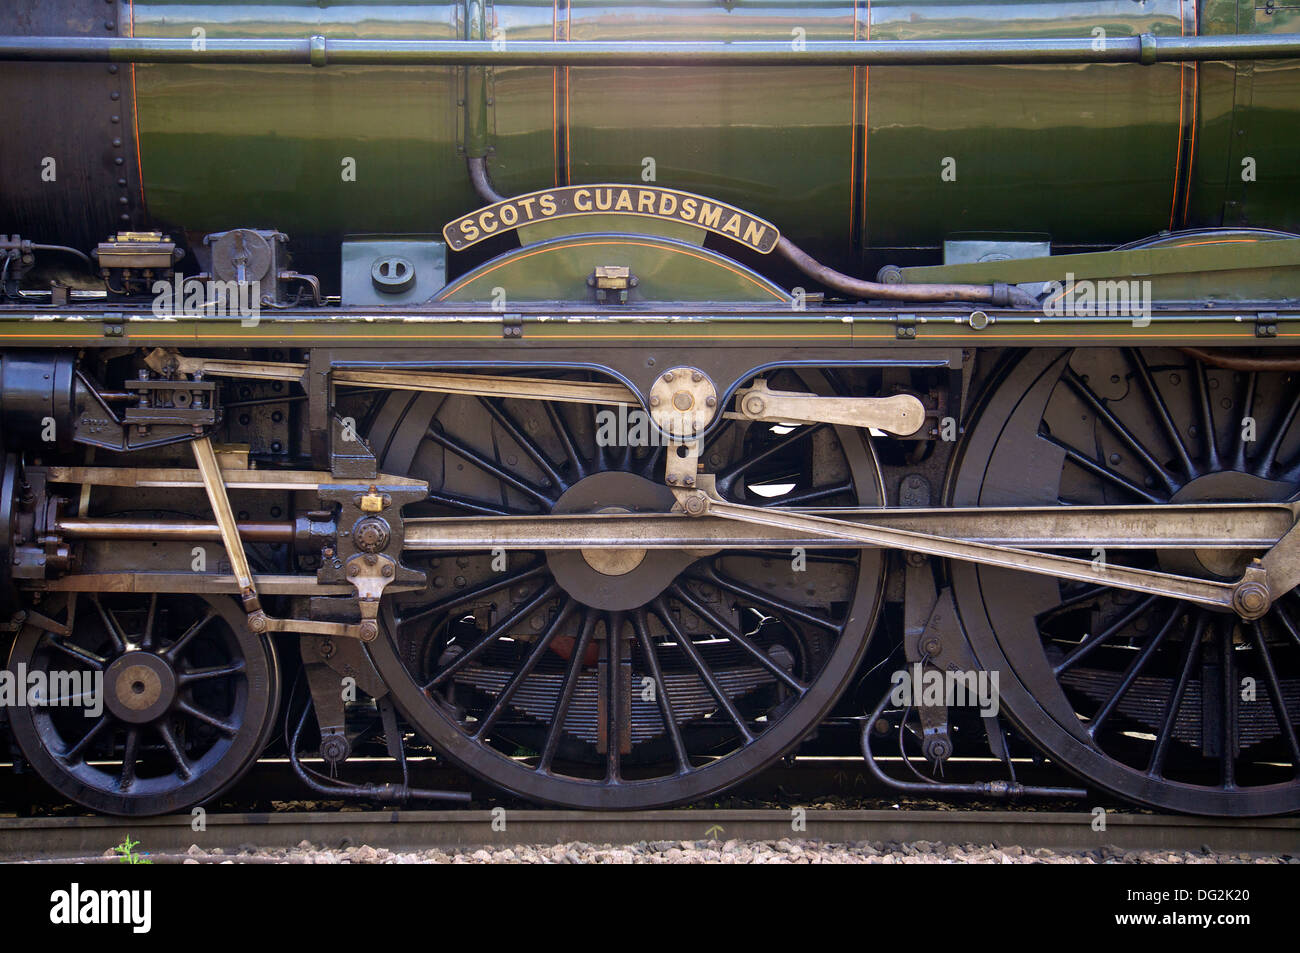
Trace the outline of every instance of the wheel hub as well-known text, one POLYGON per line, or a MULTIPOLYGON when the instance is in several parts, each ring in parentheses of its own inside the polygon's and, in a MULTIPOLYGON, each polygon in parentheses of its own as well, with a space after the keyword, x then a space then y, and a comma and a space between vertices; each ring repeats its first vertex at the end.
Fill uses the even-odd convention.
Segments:
MULTIPOLYGON (((630 609, 644 604, 659 595, 694 558, 691 554, 668 550, 594 547, 580 550, 550 551, 547 556, 548 566, 558 582, 572 597, 593 608, 612 611, 630 609)), ((636 474, 618 471, 604 471, 580 480, 561 496, 551 513, 664 513, 670 510, 676 500, 670 490, 636 474)))
MULTIPOLYGON (((1289 485, 1239 471, 1224 470, 1204 475, 1190 481, 1171 497, 1170 503, 1284 501, 1294 493, 1294 488, 1289 485)), ((1215 548, 1190 551, 1165 550, 1159 554, 1160 565, 1166 571, 1199 576, 1207 574, 1226 580, 1238 580, 1255 554, 1247 550, 1215 548)))
POLYGON ((105 673, 106 705, 115 717, 132 724, 145 724, 155 721, 170 708, 176 697, 177 685, 175 674, 168 662, 153 653, 144 651, 126 652, 110 664, 105 673))

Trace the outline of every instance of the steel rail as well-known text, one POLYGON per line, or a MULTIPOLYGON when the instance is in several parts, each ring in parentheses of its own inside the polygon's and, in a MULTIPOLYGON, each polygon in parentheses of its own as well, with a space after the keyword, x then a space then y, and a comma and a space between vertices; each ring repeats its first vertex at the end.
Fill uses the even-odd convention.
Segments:
POLYGON ((448 66, 607 66, 638 67, 807 65, 812 66, 973 65, 1188 62, 1218 60, 1256 60, 1300 57, 1300 34, 1197 36, 1157 36, 1146 32, 1138 36, 1109 37, 1099 45, 1095 38, 959 39, 855 42, 809 41, 798 46, 788 41, 581 41, 573 42, 468 40, 464 41, 331 38, 320 35, 298 38, 238 38, 110 37, 0 36, 0 61, 246 64, 448 66))
MULTIPOLYGON (((7 860, 101 857, 128 834, 151 859, 183 854, 190 859, 223 861, 248 859, 236 855, 250 844, 260 850, 292 848, 304 841, 333 852, 350 845, 405 851, 444 848, 579 842, 621 844, 651 841, 776 840, 791 838, 790 809, 706 809, 609 812, 554 810, 510 810, 508 829, 495 830, 490 810, 414 810, 233 814, 208 811, 205 831, 196 832, 173 816, 129 819, 86 817, 0 819, 0 856, 7 860), (185 853, 194 845, 198 855, 185 853)), ((1300 818, 1279 818, 1239 820, 1108 812, 1105 833, 1094 831, 1092 813, 1035 811, 834 810, 809 808, 802 838, 834 843, 859 842, 908 843, 921 840, 951 844, 1001 844, 1060 850, 1096 851, 1104 847, 1198 851, 1204 846, 1220 852, 1293 853, 1300 849, 1300 818)))
MULTIPOLYGON (((1069 507, 908 509, 902 508, 810 508, 779 511, 907 532, 943 536, 965 542, 1059 550, 1101 547, 1112 549, 1270 549, 1295 526, 1295 514, 1288 504, 1233 503, 1069 507)), ((755 526, 719 517, 691 517, 684 514, 610 513, 537 516, 418 517, 405 520, 403 549, 423 551, 483 551, 495 548, 557 550, 609 548, 713 550, 723 548, 781 549, 790 547, 851 548, 856 543, 786 526, 755 526)), ((67 521, 74 535, 95 535, 87 521, 67 521)))

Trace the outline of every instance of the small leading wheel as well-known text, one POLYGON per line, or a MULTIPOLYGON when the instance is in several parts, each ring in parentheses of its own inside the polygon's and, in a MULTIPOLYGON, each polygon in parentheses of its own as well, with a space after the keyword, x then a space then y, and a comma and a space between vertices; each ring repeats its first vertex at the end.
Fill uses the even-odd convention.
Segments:
MULTIPOLYGON (((1170 598, 956 562, 949 567, 963 625, 983 668, 1000 671, 1002 700, 1011 715, 1052 757, 1091 782, 1153 807, 1220 816, 1278 814, 1300 810, 1300 754, 1295 727, 1300 719, 1300 598, 1283 593, 1266 616, 1254 623, 1170 598)), ((996 374, 972 421, 950 488, 950 502, 961 506, 1090 505, 1291 501, 1300 489, 1300 393, 1294 375, 1278 372, 1243 373, 1211 368, 1176 351, 1097 349, 1028 352, 996 374)), ((1235 549, 1157 550, 1133 546, 1104 553, 1074 553, 1083 558, 1226 581, 1238 579, 1253 553, 1235 549)))
MULTIPOLYGON (((788 752, 822 721, 854 673, 872 628, 880 596, 881 555, 871 550, 844 551, 810 548, 796 559, 790 551, 620 549, 538 552, 422 554, 408 560, 428 574, 429 589, 385 600, 384 633, 367 648, 408 719, 436 747, 471 772, 532 800, 588 809, 637 809, 688 801, 731 786, 788 752)), ((531 515, 543 524, 553 513, 669 512, 675 499, 664 483, 664 448, 637 439, 648 432, 638 410, 601 418, 600 409, 576 404, 405 394, 388 398, 370 432, 386 472, 411 474, 430 482, 429 502, 407 506, 406 516, 531 515)), ((880 475, 870 446, 856 431, 825 426, 777 426, 729 421, 706 442, 701 458, 727 499, 774 507, 879 505, 880 475)), ((830 388, 819 374, 773 381, 788 389, 830 388)))
POLYGON ((42 606, 43 613, 68 627, 70 634, 63 637, 28 623, 20 632, 11 651, 8 667, 20 685, 37 689, 9 712, 21 751, 40 776, 62 795, 95 811, 126 816, 143 816, 182 811, 213 797, 241 776, 261 751, 278 711, 279 675, 272 646, 250 630, 233 600, 183 595, 80 593, 68 595, 62 606, 52 600, 42 606))

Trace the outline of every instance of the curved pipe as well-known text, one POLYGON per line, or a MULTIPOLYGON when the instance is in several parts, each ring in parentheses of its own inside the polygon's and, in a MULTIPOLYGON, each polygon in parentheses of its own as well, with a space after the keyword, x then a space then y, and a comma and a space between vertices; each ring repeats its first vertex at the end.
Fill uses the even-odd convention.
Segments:
MULTIPOLYGON (((1036 299, 1016 287, 999 283, 991 285, 941 284, 885 284, 857 279, 834 270, 812 257, 782 235, 774 250, 806 275, 825 286, 857 298, 923 302, 972 301, 1002 307, 1038 307, 1036 299)), ((507 200, 492 185, 484 157, 467 157, 467 165, 471 181, 476 192, 483 201, 492 204, 507 200)))
POLYGON ((1261 372, 1272 371, 1295 372, 1300 371, 1300 357, 1265 357, 1246 355, 1239 355, 1231 352, 1206 350, 1192 347, 1179 348, 1185 354, 1208 365, 1222 369, 1247 372, 1261 372))
POLYGON ((506 197, 498 193, 492 185, 487 168, 485 156, 467 157, 467 164, 471 181, 477 194, 487 203, 492 204, 506 200, 506 197))
POLYGON ((94 269, 94 265, 89 257, 78 249, 63 245, 34 243, 30 247, 36 251, 60 252, 73 255, 81 259, 89 268, 94 269))
POLYGON ((1019 288, 1001 283, 990 285, 956 284, 885 284, 858 279, 839 272, 817 261, 782 235, 774 250, 807 276, 827 287, 858 298, 922 302, 968 301, 986 303, 999 307, 1037 307, 1037 300, 1019 288))

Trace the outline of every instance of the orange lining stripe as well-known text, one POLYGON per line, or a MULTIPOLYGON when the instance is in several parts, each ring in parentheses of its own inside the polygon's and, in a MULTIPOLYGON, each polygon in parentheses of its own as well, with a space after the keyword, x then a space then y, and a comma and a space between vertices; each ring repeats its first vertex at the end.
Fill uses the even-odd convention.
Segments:
MULTIPOLYGON (((142 167, 142 156, 140 146, 138 113, 139 113, 136 85, 136 63, 131 63, 130 70, 132 109, 132 119, 137 162, 137 171, 142 209, 147 216, 147 204, 142 167)), ((129 36, 134 38, 134 0, 129 1, 129 36)))
POLYGON ((595 241, 570 244, 539 249, 516 256, 471 276, 466 276, 469 280, 445 291, 438 297, 440 301, 466 285, 474 282, 511 263, 545 253, 573 248, 600 246, 627 246, 652 248, 682 254, 716 265, 741 277, 766 291, 778 300, 787 300, 785 295, 774 292, 771 288, 739 270, 732 268, 713 258, 670 246, 644 242, 620 241, 595 241))
MULTIPOLYGON (((852 85, 851 96, 850 128, 851 132, 850 159, 849 239, 851 245, 854 238, 854 228, 856 213, 856 166, 857 132, 856 123, 858 67, 854 66, 851 71, 851 81, 852 85)), ((853 19, 853 39, 856 44, 858 38, 858 0, 854 0, 853 19)))
MULTIPOLYGON (((558 68, 553 68, 552 85, 553 146, 554 185, 559 186, 558 154, 558 68)), ((558 0, 553 0, 553 43, 558 39, 558 0)))
MULTIPOLYGON (((572 184, 571 165, 571 131, 573 123, 571 109, 571 75, 569 66, 564 66, 565 82, 566 104, 565 123, 566 159, 566 179, 565 184, 572 184)), ((571 0, 566 0, 565 42, 571 41, 571 0)))
MULTIPOLYGON (((867 205, 868 181, 869 115, 869 86, 870 66, 863 66, 863 73, 863 151, 862 172, 863 186, 861 199, 862 217, 862 246, 866 247, 869 238, 868 233, 867 205)), ((866 41, 870 43, 871 35, 871 0, 867 0, 866 41)))
MULTIPOLYGON (((1185 130, 1184 126, 1185 94, 1185 64, 1179 62, 1179 69, 1180 88, 1179 93, 1179 119, 1175 171, 1169 223, 1169 230, 1174 229, 1177 200, 1177 193, 1180 181, 1181 163, 1181 155, 1183 150, 1185 130)), ((1183 9, 1183 0, 1179 0, 1179 14, 1180 36, 1185 36, 1185 23, 1183 9)))
MULTIPOLYGON (((1199 61, 1192 64, 1192 87, 1191 140, 1189 147, 1189 160, 1185 192, 1183 214, 1183 225, 1186 226, 1188 217, 1195 153, 1196 136, 1198 121, 1197 115, 1199 92, 1199 61)), ((1198 5, 1194 0, 1192 7, 1194 26, 1194 35, 1199 35, 1199 16, 1198 5)))

